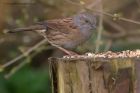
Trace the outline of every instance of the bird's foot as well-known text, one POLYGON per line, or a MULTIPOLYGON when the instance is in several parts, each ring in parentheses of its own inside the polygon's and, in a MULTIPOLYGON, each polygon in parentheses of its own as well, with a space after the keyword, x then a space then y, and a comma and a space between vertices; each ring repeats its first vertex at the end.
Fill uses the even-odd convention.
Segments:
POLYGON ((80 55, 72 51, 67 50, 67 52, 65 52, 66 54, 71 56, 76 55, 80 55))
POLYGON ((52 46, 54 46, 65 53, 66 54, 71 56, 74 55, 80 55, 76 53, 72 51, 71 51, 59 46, 55 45, 52 46))
POLYGON ((50 41, 48 40, 49 43, 53 46, 64 52, 66 54, 71 56, 74 55, 80 55, 74 52, 69 50, 68 50, 58 45, 54 44, 50 41))
POLYGON ((58 48, 57 46, 58 49, 62 51, 66 54, 71 56, 76 55, 80 55, 72 51, 66 49, 59 46, 58 48))

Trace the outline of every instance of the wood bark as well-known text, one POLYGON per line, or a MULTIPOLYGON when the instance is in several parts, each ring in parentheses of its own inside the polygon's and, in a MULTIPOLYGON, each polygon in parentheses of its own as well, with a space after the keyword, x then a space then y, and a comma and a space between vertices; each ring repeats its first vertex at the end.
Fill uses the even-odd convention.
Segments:
POLYGON ((109 52, 103 53, 94 54, 90 53, 85 55, 71 56, 66 56, 62 58, 51 58, 49 59, 51 66, 51 71, 54 90, 54 93, 140 93, 140 71, 139 73, 140 67, 140 50, 131 51, 127 50, 127 51, 118 52, 116 53, 108 51, 109 52))
POLYGON ((73 56, 75 57, 63 58, 50 58, 49 62, 50 61, 52 65, 53 83, 54 89, 54 93, 140 93, 140 79, 139 81, 140 75, 139 70, 140 68, 139 57, 130 57, 114 58, 110 57, 110 58, 93 57, 89 57, 85 56, 79 57, 73 56))

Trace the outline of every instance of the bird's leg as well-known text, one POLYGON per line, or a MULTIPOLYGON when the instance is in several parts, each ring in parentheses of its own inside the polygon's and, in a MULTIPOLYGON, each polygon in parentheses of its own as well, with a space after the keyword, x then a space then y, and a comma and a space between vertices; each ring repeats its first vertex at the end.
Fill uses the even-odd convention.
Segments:
POLYGON ((73 55, 78 55, 78 54, 72 51, 67 50, 64 48, 60 46, 55 44, 47 39, 47 36, 46 36, 44 31, 40 33, 43 37, 44 35, 45 40, 46 38, 48 42, 53 46, 57 48, 67 54, 72 56, 73 55))
MULTIPOLYGON (((52 43, 51 44, 51 45, 57 48, 67 54, 71 56, 74 55, 78 55, 78 54, 72 51, 67 50, 64 48, 59 46, 52 43)), ((50 42, 49 41, 49 43, 50 43, 50 42)))

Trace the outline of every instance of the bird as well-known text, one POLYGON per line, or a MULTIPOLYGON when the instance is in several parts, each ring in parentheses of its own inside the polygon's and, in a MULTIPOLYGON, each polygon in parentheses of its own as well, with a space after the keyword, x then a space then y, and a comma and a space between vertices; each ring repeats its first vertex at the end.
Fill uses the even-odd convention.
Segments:
POLYGON ((12 33, 28 31, 35 31, 42 35, 52 46, 54 46, 69 55, 73 55, 78 54, 74 52, 70 50, 72 50, 81 44, 87 41, 92 35, 96 30, 96 16, 92 13, 85 11, 87 12, 84 12, 78 13, 70 17, 63 18, 57 19, 53 19, 40 22, 38 22, 32 25, 26 26, 28 27, 18 28, 12 29, 8 31, 8 33, 12 33))

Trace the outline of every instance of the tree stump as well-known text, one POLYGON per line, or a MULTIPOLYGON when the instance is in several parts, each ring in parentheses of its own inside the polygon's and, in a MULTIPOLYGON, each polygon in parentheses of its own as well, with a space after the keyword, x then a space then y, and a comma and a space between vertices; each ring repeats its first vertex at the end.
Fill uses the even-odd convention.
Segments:
POLYGON ((140 58, 140 50, 135 50, 137 51, 125 51, 116 53, 110 52, 95 54, 89 53, 84 55, 74 56, 65 56, 62 58, 51 58, 49 59, 51 67, 52 82, 53 88, 53 92, 56 93, 140 93, 140 71, 139 73, 140 66, 140 62, 139 64, 140 58))

